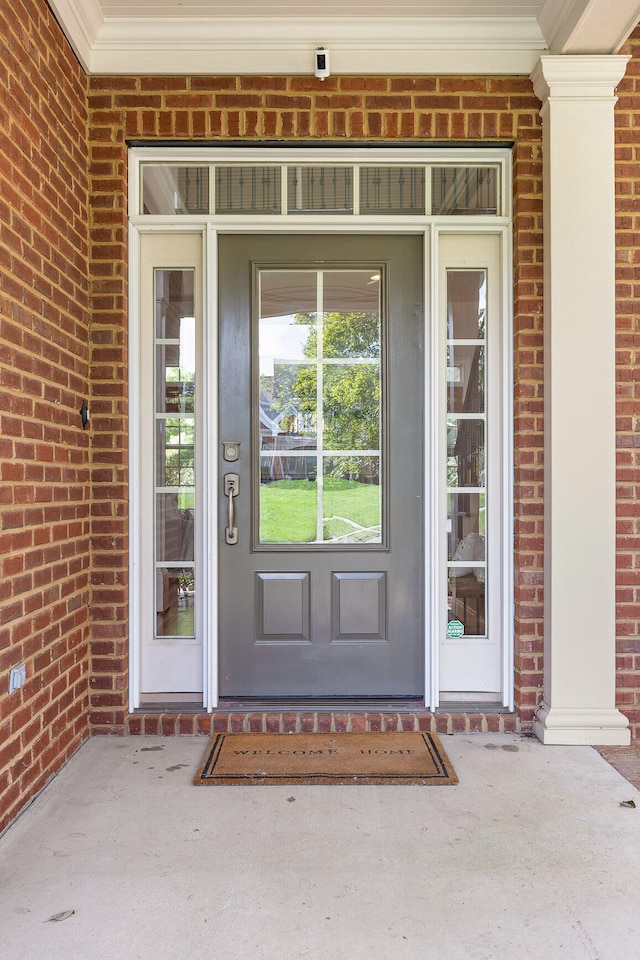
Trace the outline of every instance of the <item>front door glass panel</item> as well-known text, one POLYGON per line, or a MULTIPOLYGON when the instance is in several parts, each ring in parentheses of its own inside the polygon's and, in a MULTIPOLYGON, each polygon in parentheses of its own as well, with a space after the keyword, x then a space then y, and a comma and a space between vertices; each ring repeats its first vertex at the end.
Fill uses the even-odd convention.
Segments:
POLYGON ((259 270, 257 278, 257 344, 259 380, 254 399, 254 436, 258 442, 253 461, 258 465, 257 548, 279 544, 296 545, 382 544, 383 538, 382 454, 383 416, 382 324, 379 268, 339 270, 259 270))

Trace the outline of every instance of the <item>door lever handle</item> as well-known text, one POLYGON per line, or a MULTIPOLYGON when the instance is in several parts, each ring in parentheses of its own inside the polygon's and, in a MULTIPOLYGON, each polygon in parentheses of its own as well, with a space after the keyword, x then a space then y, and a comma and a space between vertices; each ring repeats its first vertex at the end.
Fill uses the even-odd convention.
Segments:
POLYGON ((228 499, 227 522, 227 526, 225 530, 225 542, 230 545, 235 545, 238 541, 238 531, 235 522, 235 498, 239 493, 240 482, 238 473, 229 473, 224 476, 224 494, 228 499))

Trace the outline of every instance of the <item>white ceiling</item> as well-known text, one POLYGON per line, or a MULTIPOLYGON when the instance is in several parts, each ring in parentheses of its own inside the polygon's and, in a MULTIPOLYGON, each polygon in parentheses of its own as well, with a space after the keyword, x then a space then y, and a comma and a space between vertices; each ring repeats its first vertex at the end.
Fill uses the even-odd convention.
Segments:
POLYGON ((310 0, 86 0, 48 0, 87 73, 96 74, 312 74, 314 47, 323 46, 329 50, 332 74, 451 74, 455 73, 528 74, 541 54, 614 54, 640 20, 640 0, 494 0, 493 4, 479 0, 445 3, 434 0, 310 0))

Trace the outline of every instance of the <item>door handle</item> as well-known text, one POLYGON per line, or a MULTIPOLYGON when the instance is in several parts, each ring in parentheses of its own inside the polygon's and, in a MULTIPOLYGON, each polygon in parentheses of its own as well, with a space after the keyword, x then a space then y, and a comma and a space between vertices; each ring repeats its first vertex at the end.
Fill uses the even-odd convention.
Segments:
POLYGON ((225 542, 230 545, 238 544, 238 531, 235 522, 235 498, 239 493, 240 479, 238 474, 234 473, 229 473, 224 476, 224 494, 228 499, 227 526, 225 530, 225 542))

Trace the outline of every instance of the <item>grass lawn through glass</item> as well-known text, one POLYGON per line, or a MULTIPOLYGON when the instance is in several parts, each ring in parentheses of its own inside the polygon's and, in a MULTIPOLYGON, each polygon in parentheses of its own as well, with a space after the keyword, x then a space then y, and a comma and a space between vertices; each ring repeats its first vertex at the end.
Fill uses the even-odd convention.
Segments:
MULTIPOLYGON (((317 542, 318 489, 315 481, 301 480, 284 480, 260 485, 260 542, 265 543, 306 543, 317 542)), ((323 492, 323 542, 381 542, 381 502, 379 485, 344 479, 325 478, 323 492)))

